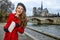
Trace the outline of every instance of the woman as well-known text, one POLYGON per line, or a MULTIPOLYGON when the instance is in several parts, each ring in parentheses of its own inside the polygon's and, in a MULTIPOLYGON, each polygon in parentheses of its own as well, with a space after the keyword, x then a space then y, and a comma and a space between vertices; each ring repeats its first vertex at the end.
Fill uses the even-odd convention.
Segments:
POLYGON ((24 30, 27 24, 27 23, 26 10, 25 6, 23 5, 25 4, 19 3, 18 4, 16 8, 16 13, 14 14, 15 13, 10 13, 8 19, 7 23, 4 27, 5 35, 4 40, 18 40, 18 32, 22 34, 24 33, 24 30), (15 24, 15 26, 11 32, 10 32, 9 28, 12 23, 13 20, 15 24))

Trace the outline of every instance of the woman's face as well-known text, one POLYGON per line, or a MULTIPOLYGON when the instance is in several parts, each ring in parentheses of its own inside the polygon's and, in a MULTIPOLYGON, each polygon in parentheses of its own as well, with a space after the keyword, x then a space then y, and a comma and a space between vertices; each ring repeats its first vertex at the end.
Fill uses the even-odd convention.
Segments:
POLYGON ((18 6, 16 9, 16 13, 20 15, 23 11, 23 7, 22 6, 18 6))

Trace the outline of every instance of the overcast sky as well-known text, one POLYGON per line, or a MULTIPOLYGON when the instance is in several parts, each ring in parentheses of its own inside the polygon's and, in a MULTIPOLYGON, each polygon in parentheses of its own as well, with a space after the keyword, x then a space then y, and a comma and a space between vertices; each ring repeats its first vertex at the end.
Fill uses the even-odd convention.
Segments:
MULTIPOLYGON (((28 16, 34 15, 32 13, 32 8, 34 7, 38 7, 36 8, 41 7, 41 0, 11 0, 12 4, 13 2, 16 8, 17 3, 21 2, 26 6, 27 10, 26 15, 27 13, 27 17, 28 16)), ((42 0, 43 2, 43 8, 47 8, 48 9, 50 13, 55 13, 60 12, 60 0, 42 0)))

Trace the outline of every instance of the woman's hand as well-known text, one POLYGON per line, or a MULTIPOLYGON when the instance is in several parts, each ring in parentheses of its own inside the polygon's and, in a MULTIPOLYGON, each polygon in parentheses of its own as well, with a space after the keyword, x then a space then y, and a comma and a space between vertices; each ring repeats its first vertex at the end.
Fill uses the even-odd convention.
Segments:
POLYGON ((5 32, 9 32, 8 29, 4 29, 5 32))
POLYGON ((17 23, 15 23, 17 28, 18 27, 21 26, 17 23))

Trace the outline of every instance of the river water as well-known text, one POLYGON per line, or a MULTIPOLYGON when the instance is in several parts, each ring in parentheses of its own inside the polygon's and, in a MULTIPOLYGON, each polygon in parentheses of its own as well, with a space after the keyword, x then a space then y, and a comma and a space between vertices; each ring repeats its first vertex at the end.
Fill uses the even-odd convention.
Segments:
POLYGON ((60 25, 45 25, 47 24, 41 25, 36 25, 38 24, 28 22, 27 26, 30 27, 40 30, 50 33, 54 34, 58 36, 60 36, 60 25))

